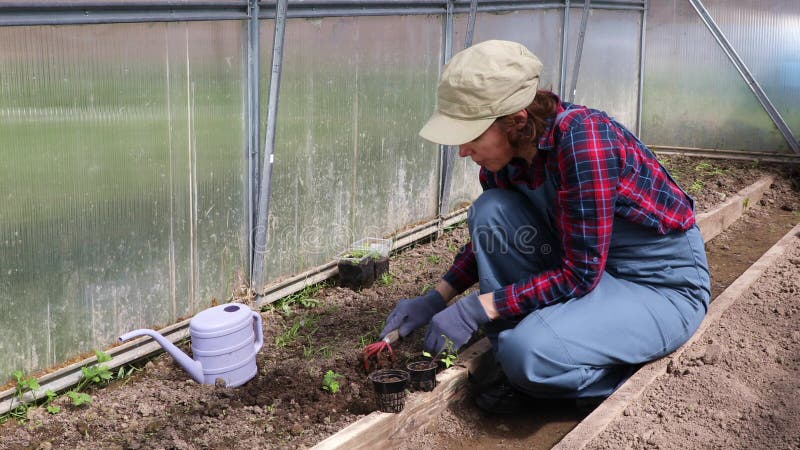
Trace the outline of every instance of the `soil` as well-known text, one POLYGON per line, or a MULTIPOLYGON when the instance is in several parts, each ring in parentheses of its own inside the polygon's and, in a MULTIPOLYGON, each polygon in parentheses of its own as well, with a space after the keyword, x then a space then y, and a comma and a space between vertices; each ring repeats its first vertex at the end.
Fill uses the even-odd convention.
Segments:
MULTIPOLYGON (((391 257, 390 276, 377 280, 373 286, 356 292, 332 283, 296 296, 263 313, 265 346, 258 356, 259 371, 254 379, 237 389, 197 384, 164 353, 141 365, 142 370, 97 390, 89 390, 94 403, 74 408, 64 395, 53 402, 63 410, 52 416, 42 408, 31 408, 27 423, 6 422, 0 429, 0 448, 131 448, 168 448, 183 449, 206 448, 299 448, 311 446, 378 408, 374 392, 361 360, 361 349, 376 340, 385 318, 398 299, 415 296, 431 288, 446 271, 459 247, 469 240, 465 226, 459 226, 434 241, 410 247, 391 257), (341 375, 337 392, 323 389, 323 376, 329 370, 341 375)), ((442 440, 452 443, 464 437, 524 435, 534 432, 552 436, 549 442, 543 438, 539 444, 550 447, 586 413, 569 410, 529 415, 526 427, 488 420, 471 407, 449 409, 442 418, 408 441, 409 448, 419 448, 421 443, 443 448, 442 440), (476 426, 488 423, 489 430, 476 426)), ((701 165, 701 160, 686 158, 667 158, 669 169, 681 183, 699 186, 694 194, 699 212, 709 208, 766 173, 777 173, 775 167, 752 163, 710 160, 701 165)), ((783 211, 797 223, 800 197, 791 186, 793 174, 781 169, 778 181, 766 196, 762 210, 783 211)), ((399 368, 419 357, 424 329, 393 345, 399 368)), ((750 336, 746 347, 725 347, 763 353, 762 343, 750 336)), ((739 249, 729 241, 722 253, 731 256, 739 249)), ((784 355, 780 341, 773 340, 772 353, 784 355)), ((797 367, 796 353, 780 357, 797 367)), ((796 315, 796 306, 782 306, 782 311, 796 315)), ((735 259, 747 259, 746 248, 735 259)), ((712 261, 715 283, 719 275, 712 261)), ((388 366, 388 358, 384 358, 382 366, 388 366)))
POLYGON ((703 336, 668 366, 668 373, 655 381, 640 399, 628 406, 621 417, 587 447, 591 449, 691 448, 760 449, 800 449, 800 345, 800 233, 792 247, 745 292, 703 336))

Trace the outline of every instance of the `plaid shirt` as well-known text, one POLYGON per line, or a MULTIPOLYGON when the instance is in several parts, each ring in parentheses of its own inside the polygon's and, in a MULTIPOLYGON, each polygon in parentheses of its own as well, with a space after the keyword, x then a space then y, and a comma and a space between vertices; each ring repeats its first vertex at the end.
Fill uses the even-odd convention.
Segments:
MULTIPOLYGON (((533 190, 543 184, 546 169, 554 179, 556 187, 554 211, 555 227, 564 253, 559 267, 533 275, 529 278, 494 291, 495 306, 502 317, 519 316, 554 303, 582 296, 594 288, 602 276, 608 255, 614 216, 655 229, 662 235, 674 230, 689 230, 695 223, 692 201, 671 178, 650 151, 630 132, 603 112, 563 102, 558 105, 558 123, 554 127, 552 118, 538 145, 538 151, 529 167, 525 160, 515 158, 509 163, 516 170, 510 171, 508 166, 495 173, 481 167, 480 180, 483 189, 512 189, 514 184, 525 183, 533 190)), ((443 278, 459 292, 463 292, 478 280, 477 264, 469 242, 457 255, 453 265, 443 278)))

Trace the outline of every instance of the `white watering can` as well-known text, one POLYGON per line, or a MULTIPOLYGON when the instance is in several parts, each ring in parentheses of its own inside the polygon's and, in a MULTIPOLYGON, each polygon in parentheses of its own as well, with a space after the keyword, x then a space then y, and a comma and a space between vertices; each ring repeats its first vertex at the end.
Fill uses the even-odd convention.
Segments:
POLYGON ((159 343, 196 382, 203 384, 214 384, 218 378, 224 380, 227 387, 238 387, 251 379, 257 374, 256 355, 263 344, 262 319, 260 315, 244 305, 233 303, 227 303, 201 311, 190 320, 190 335, 193 360, 158 332, 150 329, 138 329, 118 337, 122 341, 144 335, 150 336, 159 343))

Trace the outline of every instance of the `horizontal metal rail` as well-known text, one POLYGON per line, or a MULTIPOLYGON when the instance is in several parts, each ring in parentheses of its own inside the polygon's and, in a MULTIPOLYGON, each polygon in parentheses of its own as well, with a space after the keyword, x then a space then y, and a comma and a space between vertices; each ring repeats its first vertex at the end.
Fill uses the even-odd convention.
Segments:
POLYGON ((155 3, 86 4, 70 3, 53 3, 32 2, 17 4, 0 4, 0 26, 53 25, 156 22, 226 20, 244 20, 248 18, 248 6, 246 2, 241 4, 221 3, 201 3, 171 4, 163 2, 155 3))
POLYGON ((774 162, 796 164, 800 164, 800 155, 788 153, 760 152, 735 150, 715 149, 684 147, 653 145, 648 145, 648 148, 661 154, 668 154, 694 156, 718 159, 729 159, 774 162))
MULTIPOLYGON (((245 20, 249 18, 248 2, 217 2, 211 1, 179 2, 135 1, 116 3, 84 2, 58 2, 32 1, 0 4, 0 26, 60 25, 154 22, 226 20, 245 20)), ((314 18, 344 16, 376 16, 445 14, 447 6, 447 0, 432 0, 398 1, 390 0, 363 2, 354 0, 334 1, 319 0, 312 2, 299 1, 291 3, 287 18, 314 18)), ((539 1, 487 0, 478 5, 477 12, 490 12, 566 8, 567 1, 539 1)), ((644 10, 644 2, 634 1, 593 1, 591 9, 632 10, 644 10)), ((262 2, 258 18, 265 19, 275 19, 275 2, 262 2)), ((471 6, 469 0, 453 3, 453 13, 468 14, 471 6)), ((583 7, 583 2, 570 2, 568 7, 583 7)))

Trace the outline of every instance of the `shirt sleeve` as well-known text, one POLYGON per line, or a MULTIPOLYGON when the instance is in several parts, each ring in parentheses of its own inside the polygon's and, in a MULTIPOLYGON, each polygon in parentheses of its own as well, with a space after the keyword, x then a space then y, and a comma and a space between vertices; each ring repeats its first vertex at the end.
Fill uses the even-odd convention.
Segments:
POLYGON ((559 233, 563 259, 559 267, 536 274, 530 278, 494 291, 495 306, 502 317, 515 317, 554 303, 582 296, 594 288, 603 273, 610 243, 618 178, 617 138, 607 119, 596 114, 583 114, 560 123, 560 138, 555 152, 558 178, 561 182, 555 197, 556 227, 559 233))

